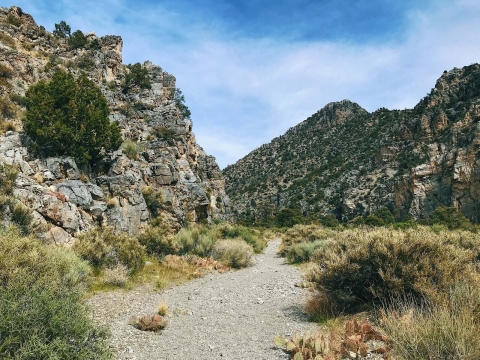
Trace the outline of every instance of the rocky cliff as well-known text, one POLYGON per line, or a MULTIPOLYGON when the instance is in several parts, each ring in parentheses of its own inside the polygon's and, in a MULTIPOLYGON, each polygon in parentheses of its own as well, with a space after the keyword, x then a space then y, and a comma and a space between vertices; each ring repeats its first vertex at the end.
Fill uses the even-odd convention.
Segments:
POLYGON ((455 206, 472 221, 480 222, 480 65, 475 64, 462 68, 444 72, 430 93, 412 109, 398 110, 380 109, 372 113, 347 100, 329 104, 306 120, 224 170, 228 194, 236 206, 234 211, 238 218, 260 219, 284 207, 300 208, 304 215, 323 215, 331 213, 343 220, 375 212, 379 207, 387 206, 398 220, 411 218, 416 219, 428 217, 437 206, 455 206))
MULTIPOLYGON (((0 163, 17 166, 19 173, 15 182, 13 193, 15 199, 31 208, 38 229, 43 229, 42 235, 55 243, 70 242, 74 234, 96 225, 111 225, 117 230, 135 234, 148 225, 152 217, 142 192, 147 187, 156 197, 158 213, 173 226, 177 228, 191 222, 229 218, 229 201, 224 189, 225 184, 223 176, 213 157, 207 155, 195 140, 190 119, 185 117, 174 98, 175 78, 147 60, 142 66, 151 82, 151 88, 144 89, 135 85, 127 89, 122 85, 131 68, 122 63, 122 39, 117 36, 98 37, 93 33, 87 34, 89 47, 74 49, 65 40, 53 35, 35 23, 34 19, 17 7, 0 8, 0 127, 3 131, 0 137, 0 163), (101 162, 80 169, 71 157, 37 158, 29 151, 29 139, 22 131, 21 116, 25 109, 22 97, 29 86, 41 79, 49 79, 57 69, 66 70, 77 76, 83 72, 100 87, 108 102, 111 120, 119 122, 125 143, 118 151, 106 154, 101 162)), ((3 222, 8 222, 13 215, 8 206, 2 210, 3 222)))

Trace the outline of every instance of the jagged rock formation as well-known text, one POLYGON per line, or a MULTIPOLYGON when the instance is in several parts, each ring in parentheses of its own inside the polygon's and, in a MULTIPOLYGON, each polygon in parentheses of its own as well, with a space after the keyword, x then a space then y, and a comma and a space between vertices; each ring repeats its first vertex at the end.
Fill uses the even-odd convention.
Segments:
POLYGON ((255 150, 235 164, 224 169, 228 194, 235 206, 236 217, 261 218, 283 207, 300 207, 305 215, 323 215, 331 213, 344 220, 375 212, 379 207, 386 206, 399 219, 428 217, 437 206, 455 206, 472 221, 480 222, 480 65, 475 64, 459 69, 445 71, 429 94, 410 110, 389 110, 382 108, 372 113, 347 100, 330 104, 284 134, 255 150))
MULTIPOLYGON (((229 200, 225 193, 223 176, 213 157, 207 155, 195 140, 190 119, 184 117, 174 101, 175 78, 147 60, 143 65, 151 81, 151 89, 143 89, 137 86, 122 88, 122 80, 130 69, 122 63, 122 39, 117 36, 96 37, 93 33, 87 34, 88 42, 97 44, 86 49, 70 49, 66 41, 52 35, 36 24, 32 17, 17 7, 0 8, 0 123, 5 132, 0 137, 0 163, 17 165, 20 171, 14 189, 14 197, 32 209, 35 220, 45 231, 44 235, 54 242, 69 242, 74 234, 99 224, 112 225, 115 229, 135 234, 149 224, 152 217, 141 191, 146 185, 161 191, 162 201, 160 213, 164 219, 177 228, 190 222, 229 218, 229 200), (119 122, 124 140, 129 140, 130 152, 121 149, 106 155, 101 163, 79 169, 74 159, 69 157, 37 158, 28 150, 29 140, 22 132, 20 119, 23 110, 21 98, 30 85, 41 79, 49 79, 56 69, 66 70, 77 76, 84 71, 100 87, 108 102, 111 112, 110 118, 119 122)), ((6 209, 3 221, 8 221, 10 214, 6 209)))

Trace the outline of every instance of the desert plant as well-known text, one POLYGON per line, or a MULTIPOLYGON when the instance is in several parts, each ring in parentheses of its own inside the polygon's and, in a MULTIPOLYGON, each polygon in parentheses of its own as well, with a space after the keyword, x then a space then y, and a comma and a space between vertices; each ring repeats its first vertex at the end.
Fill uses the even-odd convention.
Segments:
POLYGON ((72 252, 65 249, 46 246, 34 237, 22 237, 15 228, 0 230, 0 307, 0 359, 90 359, 106 359, 113 358, 106 341, 106 331, 93 325, 88 309, 84 306, 82 299, 88 280, 90 269, 86 262, 79 260, 72 252))
POLYGON ((17 167, 3 163, 0 163, 0 191, 5 195, 11 195, 13 190, 14 185, 18 174, 18 170, 17 167))
POLYGON ((317 266, 310 274, 310 279, 315 282, 318 290, 324 292, 340 309, 353 310, 363 305, 377 303, 404 296, 409 296, 418 301, 442 302, 452 285, 461 279, 472 284, 476 283, 477 274, 475 264, 480 255, 480 235, 468 232, 443 232, 438 235, 425 228, 414 230, 398 231, 382 228, 348 230, 337 233, 334 238, 327 240, 325 249, 319 248, 315 255, 317 266))
POLYGON ((277 336, 274 340, 275 345, 281 348, 290 355, 290 359, 299 360, 315 360, 313 359, 335 360, 335 356, 340 350, 340 335, 336 332, 332 331, 330 335, 326 335, 319 331, 313 333, 310 331, 306 331, 303 335, 298 332, 290 339, 285 338, 281 336, 277 336))
POLYGON ((8 46, 13 49, 16 49, 16 43, 14 39, 9 35, 3 32, 0 32, 0 42, 8 46))
POLYGON ((96 228, 88 231, 77 236, 73 249, 82 259, 86 260, 97 269, 101 269, 107 267, 114 267, 120 264, 125 265, 130 271, 139 269, 144 265, 145 253, 144 247, 140 245, 137 239, 130 236, 124 233, 115 234, 110 228, 96 228))
POLYGON ((161 315, 162 316, 166 316, 168 312, 168 305, 166 303, 162 302, 157 306, 157 314, 161 315))
POLYGON ((318 247, 325 247, 325 241, 321 240, 318 240, 313 242, 308 242, 296 243, 292 245, 286 249, 284 254, 290 263, 296 263, 307 262, 313 260, 313 256, 318 247))
POLYGON ((157 257, 162 258, 169 254, 175 254, 179 248, 178 244, 175 240, 175 236, 173 234, 173 230, 161 221, 157 219, 153 222, 152 226, 139 235, 138 238, 140 244, 145 247, 147 254, 157 257))
POLYGON ((91 53, 87 53, 80 56, 75 60, 74 65, 80 69, 87 71, 91 71, 94 70, 95 66, 95 62, 92 58, 91 53))
POLYGON ((0 86, 7 86, 8 84, 7 80, 11 78, 12 76, 12 70, 8 67, 4 65, 0 64, 0 86))
POLYGON ((86 163, 97 160, 100 156, 102 150, 117 150, 121 143, 121 134, 117 123, 111 123, 108 117, 109 113, 107 102, 100 90, 86 75, 81 75, 76 82, 71 74, 59 71, 54 74, 50 82, 40 81, 28 89, 26 95, 27 104, 23 122, 26 133, 34 140, 34 149, 41 150, 46 156, 70 155, 74 157, 81 163, 86 163))
POLYGON ((236 239, 220 240, 215 243, 212 253, 214 259, 219 260, 227 266, 234 268, 242 268, 247 267, 253 265, 253 256, 254 252, 252 246, 248 244, 240 238, 236 239))
POLYGON ((136 328, 142 331, 148 331, 157 332, 164 329, 167 325, 167 321, 159 314, 155 314, 151 315, 145 315, 140 317, 134 316, 130 319, 130 324, 136 328))
POLYGON ((240 225, 234 225, 224 224, 218 227, 222 236, 223 237, 228 239, 239 238, 243 239, 247 243, 251 245, 256 253, 260 253, 266 247, 267 241, 263 237, 259 231, 240 225))
POLYGON ((10 100, 15 103, 22 107, 26 107, 26 101, 25 97, 17 94, 12 93, 11 95, 10 93, 10 100))
POLYGON ((190 110, 188 108, 185 104, 185 98, 182 92, 179 88, 175 88, 173 98, 173 100, 176 106, 177 107, 184 118, 190 118, 191 114, 190 110))
POLYGON ((60 21, 59 25, 55 23, 55 29, 53 30, 53 34, 61 38, 65 38, 70 37, 71 31, 71 27, 64 21, 60 21))
POLYGON ((145 200, 147 206, 153 218, 157 218, 159 215, 159 211, 162 205, 165 201, 165 198, 161 189, 159 188, 157 189, 151 186, 146 186, 142 189, 142 193, 145 200))
POLYGON ((81 30, 76 30, 76 31, 72 33, 68 40, 68 43, 70 47, 70 49, 75 49, 84 48, 87 44, 87 39, 86 37, 81 30))
POLYGON ((127 139, 122 145, 122 149, 126 156, 131 160, 138 160, 139 154, 141 151, 141 146, 137 143, 127 139))
POLYGON ((125 265, 121 264, 117 264, 116 266, 112 267, 107 267, 104 271, 101 280, 103 284, 107 285, 118 286, 120 287, 125 285, 128 281, 129 269, 125 265))
POLYGON ((6 97, 0 97, 0 120, 12 118, 15 116, 15 108, 11 100, 6 97))
POLYGON ((13 25, 17 27, 20 27, 22 24, 22 20, 17 17, 11 14, 10 13, 7 17, 7 23, 13 25))
POLYGON ((154 135, 161 139, 170 139, 174 138, 175 134, 175 132, 174 130, 164 126, 158 126, 154 128, 154 135))
POLYGON ((472 287, 466 284, 458 283, 451 288, 447 301, 441 304, 421 304, 411 299, 397 299, 388 305, 385 310, 381 310, 379 322, 384 331, 390 336, 394 343, 392 356, 407 360, 446 360, 475 359, 480 358, 480 339, 478 335, 479 324, 478 319, 480 307, 480 296, 478 287, 472 287))
POLYGON ((137 86, 142 89, 151 89, 151 81, 148 74, 148 70, 139 63, 132 64, 127 65, 128 72, 124 76, 122 87, 124 93, 128 92, 132 87, 137 86))
POLYGON ((202 257, 206 257, 210 256, 215 242, 219 238, 216 230, 205 227, 193 226, 194 227, 185 228, 180 231, 175 237, 176 241, 179 246, 179 254, 192 254, 197 255, 202 257))

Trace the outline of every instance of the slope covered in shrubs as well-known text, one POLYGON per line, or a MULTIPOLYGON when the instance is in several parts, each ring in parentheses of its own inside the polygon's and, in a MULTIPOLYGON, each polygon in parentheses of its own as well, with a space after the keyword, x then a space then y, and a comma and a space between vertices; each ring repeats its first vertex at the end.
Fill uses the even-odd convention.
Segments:
POLYGON ((90 268, 87 263, 77 258, 73 252, 63 249, 46 246, 34 237, 23 237, 17 229, 0 229, 0 293, 0 359, 105 359, 112 358, 106 342, 106 331, 93 325, 87 309, 83 303, 82 298, 87 287, 90 268))

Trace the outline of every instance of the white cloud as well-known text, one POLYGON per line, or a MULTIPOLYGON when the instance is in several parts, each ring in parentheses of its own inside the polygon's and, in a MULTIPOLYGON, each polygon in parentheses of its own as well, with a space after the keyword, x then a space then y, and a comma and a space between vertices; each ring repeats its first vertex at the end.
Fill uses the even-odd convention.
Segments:
POLYGON ((215 156, 221 167, 234 162, 252 150, 305 119, 329 102, 349 99, 372 111, 380 107, 395 108, 413 107, 428 92, 443 71, 480 61, 480 21, 480 5, 476 0, 437 1, 422 12, 416 11, 409 14, 406 30, 389 43, 309 42, 285 43, 275 39, 227 38, 222 31, 222 26, 207 19, 186 17, 180 13, 174 13, 159 5, 145 10, 121 0, 102 2, 86 1, 81 4, 64 1, 61 14, 47 14, 37 3, 20 0, 25 5, 24 10, 52 23, 64 19, 74 27, 88 31, 93 29, 101 35, 109 33, 122 35, 124 39, 124 62, 134 62, 150 59, 177 77, 177 86, 182 89, 191 110, 198 142, 210 154, 215 156), (115 18, 123 17, 127 23, 116 23, 115 18))

